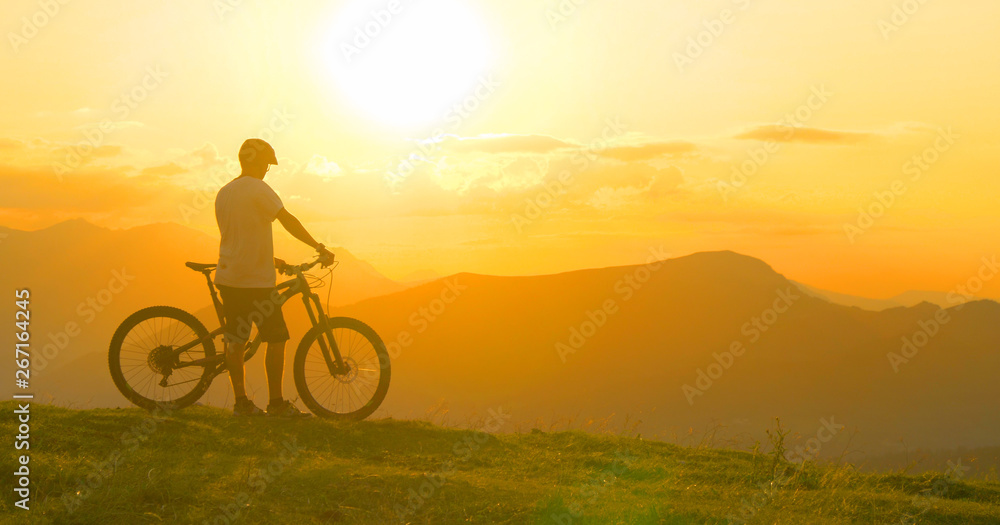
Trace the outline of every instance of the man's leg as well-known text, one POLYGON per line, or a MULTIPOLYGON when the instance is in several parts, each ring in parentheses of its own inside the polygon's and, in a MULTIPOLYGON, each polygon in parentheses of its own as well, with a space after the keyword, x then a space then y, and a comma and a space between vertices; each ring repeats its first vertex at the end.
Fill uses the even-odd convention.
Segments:
POLYGON ((234 393, 235 399, 241 399, 246 397, 245 384, 245 378, 244 355, 246 347, 246 343, 228 344, 225 359, 234 393))
POLYGON ((268 341, 266 350, 265 363, 270 399, 267 409, 267 415, 282 417, 309 417, 310 415, 302 412, 291 403, 283 399, 282 392, 282 382, 285 344, 287 335, 285 339, 278 341, 268 341))
POLYGON ((271 405, 283 399, 282 392, 285 341, 267 343, 265 358, 265 368, 268 384, 271 405))
POLYGON ((224 336, 228 343, 226 344, 225 361, 236 401, 246 399, 244 355, 248 341, 250 329, 247 318, 250 311, 250 303, 245 289, 233 288, 222 285, 217 285, 223 304, 223 309, 225 316, 224 336))
POLYGON ((261 301, 267 301, 274 307, 264 312, 264 317, 259 326, 261 339, 267 343, 265 358, 265 369, 267 377, 270 401, 267 408, 268 416, 289 417, 298 417, 309 416, 299 411, 294 405, 283 398, 282 389, 285 344, 289 337, 288 331, 281 310, 282 298, 273 288, 265 296, 259 299, 257 305, 261 301))

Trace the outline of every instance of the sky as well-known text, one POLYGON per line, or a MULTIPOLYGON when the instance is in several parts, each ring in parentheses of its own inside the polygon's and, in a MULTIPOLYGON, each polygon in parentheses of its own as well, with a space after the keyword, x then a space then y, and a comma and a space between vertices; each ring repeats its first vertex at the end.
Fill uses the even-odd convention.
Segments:
MULTIPOLYGON (((651 252, 678 256, 704 250, 733 250, 763 259, 791 279, 839 292, 886 298, 912 289, 948 291, 969 281, 997 251, 1000 90, 1000 4, 983 0, 955 2, 906 0, 777 2, 773 0, 659 1, 398 0, 394 1, 94 1, 86 3, 5 2, 0 8, 5 45, 0 54, 6 80, 0 87, 0 225, 31 230, 79 217, 112 229, 172 221, 216 235, 212 203, 217 188, 240 173, 235 155, 244 138, 261 136, 275 147, 280 162, 265 179, 322 243, 345 248, 394 279, 422 270, 520 275, 645 262, 651 252)), ((279 234, 279 251, 301 256, 286 235, 279 234)), ((986 282, 982 295, 1000 297, 1000 279, 986 282)))

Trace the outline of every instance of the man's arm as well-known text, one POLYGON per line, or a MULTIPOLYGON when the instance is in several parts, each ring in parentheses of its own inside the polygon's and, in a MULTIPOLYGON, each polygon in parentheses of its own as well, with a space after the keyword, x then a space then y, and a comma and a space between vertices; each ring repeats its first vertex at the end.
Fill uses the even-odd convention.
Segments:
POLYGON ((324 247, 320 249, 320 244, 312 237, 297 218, 291 214, 283 207, 277 214, 276 218, 291 235, 302 242, 313 248, 319 249, 322 254, 330 257, 332 261, 333 254, 324 247))
POLYGON ((298 219, 292 215, 283 207, 277 214, 276 218, 291 235, 302 242, 313 248, 317 248, 319 244, 307 231, 298 219))

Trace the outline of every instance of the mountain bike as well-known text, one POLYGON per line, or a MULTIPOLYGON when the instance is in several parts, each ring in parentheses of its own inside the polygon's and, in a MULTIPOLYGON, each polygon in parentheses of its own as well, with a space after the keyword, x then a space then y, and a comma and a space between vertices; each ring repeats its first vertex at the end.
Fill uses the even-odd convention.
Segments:
MULTIPOLYGON (((311 285, 321 281, 305 272, 324 261, 320 258, 300 265, 281 264, 279 273, 293 277, 277 285, 270 300, 256 305, 262 315, 266 308, 277 308, 299 293, 312 325, 302 338, 294 355, 293 372, 296 390, 309 410, 320 417, 360 420, 372 414, 385 398, 390 382, 390 359, 384 343, 372 328, 358 320, 344 317, 328 317, 311 285)), ((115 385, 128 400, 144 409, 182 408, 195 402, 207 391, 215 377, 227 371, 224 355, 227 343, 223 340, 223 353, 216 354, 215 339, 222 336, 225 322, 222 304, 211 277, 216 265, 187 262, 186 267, 204 274, 220 327, 210 332, 194 315, 175 307, 155 306, 142 309, 127 317, 113 335, 109 350, 109 367, 115 385)), ((245 349, 245 360, 252 358, 262 342, 258 332, 245 349)))

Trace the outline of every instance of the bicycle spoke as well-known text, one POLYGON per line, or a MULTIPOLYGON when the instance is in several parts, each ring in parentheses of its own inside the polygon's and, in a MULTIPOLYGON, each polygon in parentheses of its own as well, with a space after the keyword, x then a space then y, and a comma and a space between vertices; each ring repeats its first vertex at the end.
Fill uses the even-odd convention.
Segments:
POLYGON ((335 326, 332 330, 332 338, 342 358, 351 369, 347 374, 331 374, 318 339, 325 338, 326 334, 320 334, 308 349, 300 372, 313 399, 328 411, 338 414, 350 414, 365 408, 374 398, 379 386, 383 371, 378 352, 366 335, 353 329, 335 326))
MULTIPOLYGON (((164 375, 153 369, 151 353, 163 348, 175 348, 199 339, 198 335, 186 322, 170 317, 155 317, 137 322, 122 339, 118 355, 118 367, 125 381, 133 391, 145 398, 155 402, 170 402, 187 395, 191 390, 191 384, 197 385, 209 371, 203 367, 189 367, 170 369, 171 376, 165 386, 160 385, 164 375)), ((207 357, 203 345, 196 345, 176 357, 177 361, 192 361, 207 357)))

